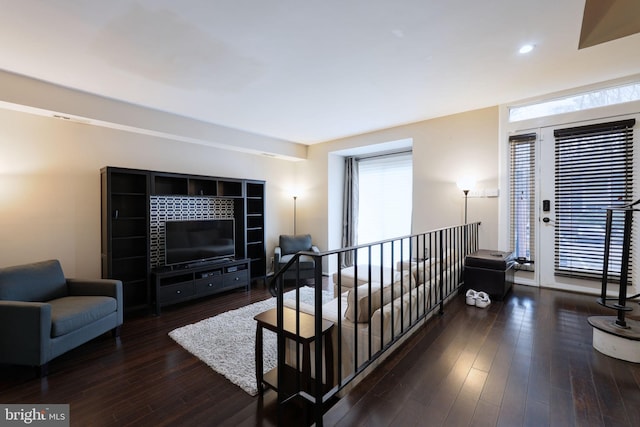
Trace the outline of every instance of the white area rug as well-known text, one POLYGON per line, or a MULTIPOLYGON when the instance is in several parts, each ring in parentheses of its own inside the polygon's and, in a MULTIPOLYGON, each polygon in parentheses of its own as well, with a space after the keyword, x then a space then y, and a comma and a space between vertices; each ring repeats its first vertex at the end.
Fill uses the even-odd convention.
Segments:
MULTIPOLYGON (((229 311, 193 324, 187 325, 169 332, 169 336, 190 352, 252 396, 258 395, 255 371, 255 344, 256 322, 253 316, 270 309, 276 307, 276 298, 271 298, 238 309, 229 311)), ((277 346, 275 333, 265 329, 263 333, 264 351, 264 373, 275 367, 277 362, 277 346)), ((300 287, 300 300, 313 305, 315 288, 300 287)), ((331 291, 323 291, 323 303, 333 298, 331 291)), ((291 291, 285 294, 285 298, 295 299, 295 291, 291 291)))

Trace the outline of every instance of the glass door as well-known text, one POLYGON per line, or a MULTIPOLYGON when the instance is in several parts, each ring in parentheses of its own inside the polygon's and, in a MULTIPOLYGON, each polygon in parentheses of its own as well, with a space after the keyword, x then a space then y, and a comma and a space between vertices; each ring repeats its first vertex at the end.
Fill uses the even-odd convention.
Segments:
MULTIPOLYGON (((582 292, 596 293, 600 290, 604 247, 605 208, 630 202, 634 199, 633 175, 635 162, 633 156, 635 116, 543 128, 540 130, 538 175, 539 179, 538 212, 537 224, 539 239, 536 268, 540 286, 582 292)), ((619 272, 619 263, 615 261, 621 256, 622 221, 614 225, 613 243, 609 272, 614 278, 619 272)))

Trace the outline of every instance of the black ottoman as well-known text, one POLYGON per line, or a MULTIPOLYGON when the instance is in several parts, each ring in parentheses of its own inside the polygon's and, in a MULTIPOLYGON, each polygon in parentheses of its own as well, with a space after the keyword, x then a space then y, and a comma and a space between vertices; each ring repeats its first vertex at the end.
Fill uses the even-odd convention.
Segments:
POLYGON ((472 289, 478 291, 483 291, 490 295, 491 299, 502 300, 506 294, 511 289, 514 278, 514 270, 515 260, 512 252, 505 252, 494 250, 481 249, 476 252, 470 254, 465 257, 464 279, 464 290, 472 289))

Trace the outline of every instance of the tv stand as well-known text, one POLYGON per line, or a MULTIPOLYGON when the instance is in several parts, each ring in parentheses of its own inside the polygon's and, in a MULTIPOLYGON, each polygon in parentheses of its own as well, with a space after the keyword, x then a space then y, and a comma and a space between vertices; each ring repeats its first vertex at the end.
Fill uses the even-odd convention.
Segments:
POLYGON ((203 267, 212 267, 217 266, 228 263, 234 261, 234 259, 228 258, 221 258, 221 259, 193 262, 185 264, 178 265, 171 268, 174 270, 182 270, 198 268, 203 267))
POLYGON ((152 295, 156 315, 159 315, 162 307, 243 287, 248 291, 250 283, 250 259, 230 260, 218 260, 211 262, 193 264, 175 269, 157 269, 152 272, 152 295))

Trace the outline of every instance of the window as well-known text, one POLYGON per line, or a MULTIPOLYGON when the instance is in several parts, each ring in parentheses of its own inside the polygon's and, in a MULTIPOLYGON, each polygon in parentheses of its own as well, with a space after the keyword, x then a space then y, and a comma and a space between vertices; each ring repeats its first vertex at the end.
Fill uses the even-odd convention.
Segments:
POLYGON ((517 268, 533 271, 535 249, 535 148, 536 134, 515 135, 509 138, 510 146, 510 242, 515 257, 518 261, 517 268))
MULTIPOLYGON (((358 158, 359 182, 358 233, 358 245, 391 238, 399 237, 411 234, 412 196, 412 156, 410 152, 358 158)), ((385 247, 383 262, 385 266, 391 261, 390 250, 385 247)), ((373 260, 380 259, 379 250, 372 254, 373 260)), ((358 256, 360 260, 367 259, 367 254, 361 252, 358 256)))
POLYGON ((572 112, 613 105, 640 100, 640 83, 633 83, 625 85, 593 91, 571 96, 538 103, 523 106, 511 107, 509 111, 509 121, 514 122, 572 112))
MULTIPOLYGON (((606 214, 605 208, 630 203, 633 197, 633 127, 636 123, 634 119, 622 121, 555 130, 556 187, 555 274, 575 277, 601 279, 603 263, 606 214)), ((619 279, 622 251, 623 215, 614 215, 611 238, 609 274, 612 279, 619 279)))

